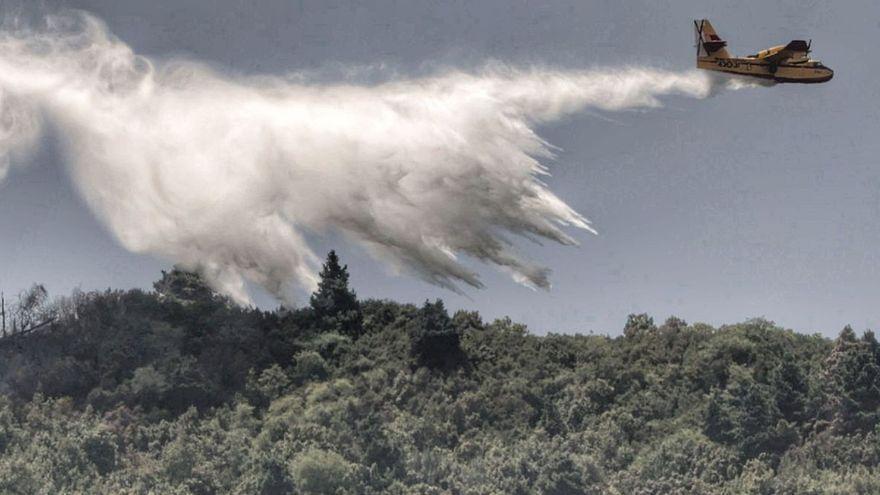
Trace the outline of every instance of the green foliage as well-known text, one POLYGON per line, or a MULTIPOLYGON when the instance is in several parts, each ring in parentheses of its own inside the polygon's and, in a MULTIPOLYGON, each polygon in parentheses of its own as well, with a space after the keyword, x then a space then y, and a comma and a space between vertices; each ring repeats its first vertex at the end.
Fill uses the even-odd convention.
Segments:
POLYGON ((312 495, 337 494, 356 493, 355 473, 355 467, 340 455, 334 452, 317 449, 309 449, 296 457, 292 463, 291 471, 296 482, 296 486, 305 494, 312 495))
POLYGON ((626 477, 629 484, 626 491, 638 493, 714 493, 737 476, 739 469, 736 453, 691 430, 682 430, 663 439, 653 449, 646 449, 645 453, 635 460, 629 470, 632 476, 626 477))
POLYGON ((825 363, 826 369, 825 388, 828 398, 826 413, 836 429, 842 432, 869 431, 875 427, 880 419, 880 347, 872 332, 866 332, 862 339, 858 339, 850 327, 846 327, 841 333, 825 363))
POLYGON ((773 391, 770 386, 756 381, 749 370, 735 364, 730 371, 731 375, 724 390, 714 389, 710 395, 706 418, 706 434, 712 439, 722 443, 735 446, 748 457, 753 457, 762 452, 781 452, 798 439, 796 432, 784 421, 773 397, 773 391))
POLYGON ((246 465, 241 480, 236 488, 235 493, 243 495, 275 495, 293 493, 294 486, 287 467, 277 455, 263 452, 256 452, 246 465))
POLYGON ((642 313, 643 314, 630 314, 624 327, 623 333, 625 337, 634 338, 657 329, 654 323, 653 318, 646 314, 642 313))
POLYGON ((460 330, 453 323, 442 301, 438 299, 433 303, 426 301, 409 326, 411 345, 410 352, 416 366, 425 366, 431 368, 449 368, 458 365, 463 359, 460 330))
POLYGON ((349 276, 347 266, 341 266, 336 251, 330 251, 319 275, 320 278, 317 291, 311 295, 311 306, 322 330, 331 329, 342 334, 356 339, 363 332, 363 317, 360 306, 354 291, 350 289, 348 284, 349 276))
POLYGON ((184 304, 189 304, 208 303, 221 298, 218 294, 211 289, 201 278, 198 274, 186 271, 176 266, 169 272, 162 271, 162 278, 153 284, 154 290, 159 297, 164 300, 170 300, 184 304))
POLYGON ((835 341, 795 333, 760 319, 718 328, 671 318, 658 327, 648 315, 631 315, 621 337, 562 335, 537 336, 507 318, 485 323, 476 312, 459 311, 451 318, 441 301, 416 306, 385 301, 358 301, 348 287, 348 273, 333 254, 322 271, 322 284, 308 309, 267 312, 238 307, 213 293, 196 276, 177 270, 164 274, 153 292, 132 291, 77 294, 65 301, 54 325, 9 345, 0 340, 0 493, 197 494, 633 494, 880 494, 880 348, 870 331, 860 337, 847 327, 835 341))
POLYGON ((303 383, 313 380, 325 380, 329 375, 328 365, 320 353, 313 351, 305 351, 296 355, 294 360, 295 364, 293 370, 293 380, 297 383, 303 383))

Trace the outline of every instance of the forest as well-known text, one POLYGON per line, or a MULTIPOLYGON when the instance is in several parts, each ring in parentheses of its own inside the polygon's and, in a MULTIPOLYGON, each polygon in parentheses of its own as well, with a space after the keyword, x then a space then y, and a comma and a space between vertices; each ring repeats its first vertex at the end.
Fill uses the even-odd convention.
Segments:
POLYGON ((302 308, 269 310, 239 306, 208 288, 197 275, 177 269, 162 273, 152 290, 78 292, 52 301, 40 285, 24 292, 14 305, 7 300, 0 349, 0 494, 629 494, 880 494, 880 348, 873 332, 843 328, 835 339, 798 333, 762 319, 715 327, 671 317, 659 324, 646 314, 630 315, 620 336, 537 334, 507 318, 486 322, 475 311, 449 313, 440 299, 415 305, 383 300, 360 300, 350 286, 347 268, 332 251, 323 267, 318 288, 302 308))

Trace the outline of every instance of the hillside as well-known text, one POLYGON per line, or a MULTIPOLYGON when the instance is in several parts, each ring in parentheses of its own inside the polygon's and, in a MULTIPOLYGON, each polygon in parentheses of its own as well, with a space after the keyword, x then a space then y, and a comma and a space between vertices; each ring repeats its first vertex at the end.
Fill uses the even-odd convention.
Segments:
POLYGON ((647 315, 631 315, 621 336, 537 335, 509 320, 486 322, 473 312, 448 313, 440 300, 418 306, 378 300, 359 300, 349 287, 347 271, 332 254, 323 268, 320 287, 306 308, 268 312, 237 306, 204 286, 197 276, 175 270, 164 274, 152 292, 135 290, 80 293, 38 308, 52 323, 32 332, 0 338, 0 493, 276 494, 287 493, 397 494, 741 494, 880 493, 880 347, 871 331, 860 336, 846 327, 835 340, 800 334, 760 320, 715 328, 671 318, 658 325, 647 315))

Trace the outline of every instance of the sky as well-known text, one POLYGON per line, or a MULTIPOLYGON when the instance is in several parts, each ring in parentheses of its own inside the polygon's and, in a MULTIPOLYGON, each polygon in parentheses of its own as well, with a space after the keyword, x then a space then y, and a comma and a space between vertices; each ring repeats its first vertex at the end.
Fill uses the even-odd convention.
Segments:
MULTIPOLYGON (((533 332, 587 332, 619 334, 629 313, 647 312, 660 321, 671 315, 716 325, 760 316, 801 332, 834 335, 847 323, 858 329, 878 327, 878 261, 880 197, 880 97, 876 83, 880 74, 870 43, 880 31, 880 5, 868 1, 692 2, 372 1, 179 1, 79 0, 43 3, 49 8, 78 8, 95 14, 138 53, 157 58, 183 57, 202 60, 219 69, 240 74, 282 74, 299 71, 338 74, 365 66, 376 80, 480 67, 487 62, 571 69, 642 66, 684 71, 694 65, 692 18, 709 17, 733 53, 746 54, 793 39, 812 38, 814 56, 835 70, 835 79, 824 85, 787 85, 723 93, 704 100, 664 97, 664 108, 618 113, 587 112, 538 128, 540 135, 559 149, 546 180, 552 191, 591 220, 599 235, 569 231, 582 245, 576 247, 518 242, 518 250, 553 270, 551 291, 534 291, 515 283, 491 267, 478 267, 486 287, 455 294, 411 277, 396 275, 361 249, 331 232, 308 239, 319 253, 336 248, 352 273, 352 284, 360 296, 414 302, 442 297, 450 308, 478 309, 487 319, 505 316, 527 324, 533 332)), ((40 281, 56 296, 77 289, 149 287, 170 262, 126 252, 88 209, 73 188, 55 142, 44 138, 29 167, 15 169, 0 187, 0 288, 9 294, 40 281)), ((257 300, 270 307, 273 301, 264 295, 257 300)))

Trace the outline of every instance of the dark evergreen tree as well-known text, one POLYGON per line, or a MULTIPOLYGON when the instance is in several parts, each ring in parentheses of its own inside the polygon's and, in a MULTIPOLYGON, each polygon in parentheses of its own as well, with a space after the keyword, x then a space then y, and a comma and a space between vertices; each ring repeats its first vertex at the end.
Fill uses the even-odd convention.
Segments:
POLYGON ((347 266, 340 265, 338 255, 331 249, 319 275, 320 279, 317 291, 312 294, 310 302, 316 318, 323 330, 332 330, 353 338, 359 337, 363 328, 363 318, 361 308, 354 291, 350 289, 348 283, 349 277, 347 266))
POLYGON ((831 353, 826 361, 826 374, 825 385, 828 396, 828 408, 827 415, 836 430, 847 433, 857 431, 867 432, 873 430, 880 422, 880 364, 878 360, 880 348, 872 332, 866 332, 862 339, 858 339, 851 327, 847 326, 840 334, 831 353))
POLYGON ((708 437, 718 442, 735 446, 747 457, 753 457, 762 452, 781 452, 795 440, 794 432, 779 424, 780 413, 773 399, 772 390, 767 386, 756 381, 752 375, 745 367, 733 366, 730 380, 725 390, 715 389, 710 395, 705 420, 705 432, 708 437))
POLYGON ((802 365, 792 354, 785 354, 777 368, 772 372, 771 377, 773 387, 776 391, 776 400, 779 411, 787 421, 798 423, 806 420, 806 407, 809 388, 806 375, 802 365))
POLYGON ((461 335, 449 315, 442 300, 437 299, 433 304, 427 300, 410 326, 411 355, 414 359, 416 366, 425 366, 431 368, 444 368, 453 367, 461 362, 463 358, 463 353, 461 347, 461 335))

